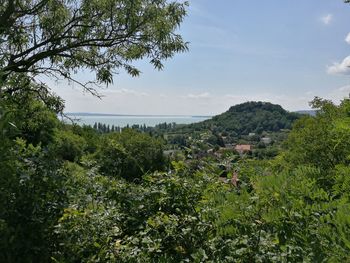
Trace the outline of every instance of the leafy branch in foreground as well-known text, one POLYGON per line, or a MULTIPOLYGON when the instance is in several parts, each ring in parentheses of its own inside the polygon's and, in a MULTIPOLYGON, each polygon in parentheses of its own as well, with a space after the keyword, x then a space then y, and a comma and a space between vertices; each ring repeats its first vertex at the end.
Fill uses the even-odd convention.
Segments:
POLYGON ((132 65, 132 61, 147 58, 156 69, 162 69, 164 60, 172 57, 175 53, 187 51, 187 44, 176 31, 180 25, 186 13, 187 2, 183 2, 160 0, 108 0, 104 1, 94 0, 73 1, 67 0, 60 1, 56 0, 4 0, 0 8, 0 79, 6 83, 10 76, 16 73, 28 73, 33 76, 44 74, 49 76, 62 77, 77 83, 89 91, 94 91, 90 84, 112 83, 113 73, 119 69, 124 69, 133 76, 137 76, 141 72, 132 65), (87 69, 96 73, 96 78, 86 83, 79 82, 74 76, 77 71, 87 69))

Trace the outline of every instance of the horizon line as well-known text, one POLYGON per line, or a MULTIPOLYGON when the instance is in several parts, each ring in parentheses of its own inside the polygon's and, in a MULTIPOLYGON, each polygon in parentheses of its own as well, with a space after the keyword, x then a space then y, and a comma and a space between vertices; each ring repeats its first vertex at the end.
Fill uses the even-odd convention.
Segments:
POLYGON ((212 117, 216 115, 194 115, 188 114, 190 115, 178 114, 122 114, 108 113, 104 113, 84 112, 66 112, 65 115, 71 116, 73 115, 84 116, 128 116, 139 117, 137 116, 146 117, 212 117))

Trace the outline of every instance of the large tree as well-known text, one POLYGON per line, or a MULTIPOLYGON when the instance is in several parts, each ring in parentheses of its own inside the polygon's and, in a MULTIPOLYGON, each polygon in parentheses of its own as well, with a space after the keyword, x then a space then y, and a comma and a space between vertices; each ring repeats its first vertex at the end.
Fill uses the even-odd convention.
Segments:
POLYGON ((107 83, 113 82, 113 73, 124 68, 129 74, 135 76, 140 73, 138 69, 134 67, 132 62, 139 59, 146 58, 159 70, 163 67, 162 62, 171 57, 177 52, 187 51, 187 44, 180 35, 176 32, 186 13, 187 2, 160 0, 0 0, 0 79, 2 83, 0 89, 4 90, 11 77, 22 73, 33 78, 39 74, 46 74, 52 76, 66 78, 83 85, 86 90, 94 91, 90 84, 107 83), (96 74, 88 83, 80 83, 74 75, 78 70, 88 69, 96 74))

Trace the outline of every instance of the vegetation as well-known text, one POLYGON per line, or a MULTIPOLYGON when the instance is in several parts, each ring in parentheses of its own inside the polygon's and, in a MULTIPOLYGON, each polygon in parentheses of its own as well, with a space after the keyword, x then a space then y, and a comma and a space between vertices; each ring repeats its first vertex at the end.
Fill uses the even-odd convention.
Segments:
POLYGON ((130 129, 126 129, 119 133, 115 133, 111 134, 104 139, 94 157, 99 167, 101 174, 114 177, 122 177, 129 180, 141 179, 142 175, 151 172, 164 169, 165 167, 165 159, 163 153, 163 149, 161 141, 153 138, 146 134, 141 134, 130 129))
POLYGON ((212 129, 218 132, 222 132, 231 133, 235 135, 247 135, 250 133, 255 133, 260 134, 263 132, 274 132, 279 131, 282 129, 291 129, 292 123, 299 118, 299 114, 286 112, 281 106, 265 102, 249 102, 238 105, 232 106, 228 111, 203 122, 192 124, 190 127, 196 130, 205 129, 212 129))
POLYGON ((103 71, 104 66, 109 70, 128 65, 124 63, 151 53, 161 60, 184 48, 182 40, 172 34, 184 14, 184 5, 165 1, 42 1, 7 1, 0 8, 0 72, 2 79, 0 90, 0 262, 350 262, 350 158, 350 99, 344 99, 340 105, 316 97, 311 105, 317 110, 316 116, 302 116, 286 112, 280 106, 259 102, 252 102, 234 106, 227 112, 202 123, 181 127, 171 124, 163 124, 153 129, 142 127, 112 131, 59 122, 57 115, 62 112, 64 105, 61 99, 49 93, 46 86, 35 82, 33 78, 43 65, 52 65, 50 70, 60 69, 66 74, 83 66, 96 70, 99 81, 109 81, 110 72, 103 71), (139 42, 106 46, 95 39, 97 34, 104 38, 110 34, 119 33, 125 37, 125 30, 133 30, 139 21, 145 22, 126 37, 140 37, 139 42), (250 153, 237 153, 229 144, 250 143, 254 148, 250 153), (75 41, 85 41, 94 45, 74 47, 75 41), (163 153, 170 149, 177 150, 176 154, 165 157, 163 153), (73 57, 65 57, 67 45, 73 57), (24 31, 28 24, 34 27, 33 31, 24 31), (54 37, 65 38, 53 43, 54 37), (37 33, 40 28, 40 38, 35 40, 37 33), (121 27, 115 28, 116 18, 121 27), (110 20, 107 11, 114 14, 110 20), (149 44, 156 44, 151 51, 149 44), (53 28, 47 25, 55 21, 53 28))
POLYGON ((177 52, 187 51, 187 46, 181 36, 175 33, 186 14, 186 3, 182 4, 176 1, 154 0, 141 0, 129 1, 125 0, 89 1, 24 0, 4 0, 0 8, 0 36, 2 40, 0 44, 0 76, 5 85, 2 85, 2 89, 22 89, 22 86, 13 87, 10 83, 18 78, 18 74, 29 73, 33 77, 41 74, 63 77, 81 85, 86 89, 94 93, 91 83, 80 83, 73 73, 78 69, 87 69, 96 73, 96 78, 91 80, 94 83, 109 83, 113 82, 112 75, 115 70, 124 69, 134 77, 140 73, 130 62, 147 57, 156 69, 163 68, 162 61, 171 57, 177 52))
MULTIPOLYGON (((216 158, 209 156, 193 159, 194 153, 192 149, 183 150, 182 155, 173 156, 170 166, 163 154, 163 141, 143 132, 130 129, 102 134, 92 128, 63 124, 58 121, 54 110, 33 93, 24 94, 29 100, 19 108, 9 99, 3 101, 0 165, 1 173, 0 216, 0 256, 2 262, 46 262, 51 260, 61 262, 170 262, 189 261, 252 262, 349 261, 349 193, 349 120, 350 99, 345 99, 339 107, 328 101, 316 98, 312 105, 319 110, 315 117, 306 116, 296 121, 283 147, 279 150, 276 158, 259 160, 253 155, 240 156, 229 152, 216 158), (33 106, 42 111, 35 111, 37 117, 24 121, 24 113, 30 113, 33 106), (40 129, 50 120, 50 129, 40 129), (238 175, 236 179, 232 175, 234 171, 238 175)), ((22 100, 20 93, 16 99, 22 100)))

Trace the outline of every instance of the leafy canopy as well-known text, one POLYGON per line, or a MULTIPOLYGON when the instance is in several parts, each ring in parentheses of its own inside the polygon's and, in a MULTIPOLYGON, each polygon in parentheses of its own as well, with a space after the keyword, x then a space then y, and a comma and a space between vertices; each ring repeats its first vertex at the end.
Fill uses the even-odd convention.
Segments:
POLYGON ((187 51, 187 44, 176 31, 186 14, 186 2, 159 0, 63 0, 4 0, 0 6, 0 77, 4 82, 15 73, 29 73, 33 76, 40 74, 63 77, 83 85, 85 89, 92 91, 91 82, 81 83, 73 76, 79 70, 87 69, 97 74, 92 83, 112 83, 112 73, 119 69, 124 69, 133 76, 139 75, 139 70, 132 65, 133 61, 146 58, 158 69, 162 69, 163 61, 171 57, 177 52, 187 51))
POLYGON ((101 144, 101 148, 96 152, 95 158, 100 167, 100 171, 103 175, 107 175, 113 177, 122 177, 128 180, 132 181, 136 179, 140 179, 145 173, 164 169, 166 162, 163 153, 163 146, 161 141, 151 137, 147 134, 137 132, 131 129, 125 129, 120 133, 111 133, 101 144))

